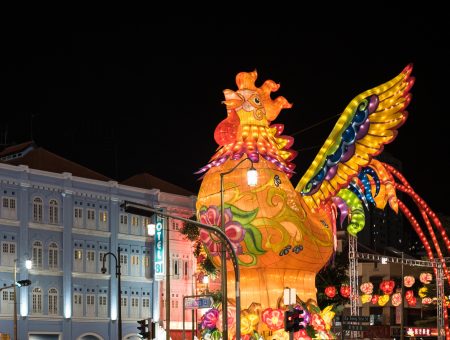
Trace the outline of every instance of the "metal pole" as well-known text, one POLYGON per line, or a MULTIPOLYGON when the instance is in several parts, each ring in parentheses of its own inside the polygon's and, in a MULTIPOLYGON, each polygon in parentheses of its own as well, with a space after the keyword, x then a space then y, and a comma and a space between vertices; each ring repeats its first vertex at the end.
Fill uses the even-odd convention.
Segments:
POLYGON ((403 340, 404 340, 404 253, 402 250, 401 255, 401 294, 402 298, 401 303, 401 316, 400 335, 400 339, 403 340))
POLYGON ((118 258, 114 258, 116 259, 116 276, 118 280, 118 330, 118 334, 119 340, 122 340, 122 315, 121 294, 121 266, 120 259, 121 261, 120 252, 120 245, 118 248, 118 258))
POLYGON ((14 294, 13 298, 14 304, 14 310, 13 314, 14 320, 14 340, 18 340, 18 336, 17 317, 17 296, 16 298, 17 292, 16 286, 17 278, 17 259, 15 259, 14 262, 14 284, 13 288, 14 290, 13 294, 14 294))
MULTIPOLYGON (((222 241, 221 250, 221 273, 222 281, 221 279, 222 299, 222 324, 223 334, 222 338, 225 340, 228 340, 227 303, 227 279, 226 256, 226 246, 222 241)), ((221 229, 225 234, 225 227, 224 204, 224 177, 226 173, 220 173, 220 192, 221 214, 221 229)))
POLYGON ((166 228, 164 228, 166 233, 166 249, 165 253, 166 269, 166 289, 165 293, 166 297, 165 301, 166 301, 165 305, 166 313, 166 340, 170 340, 170 258, 169 237, 169 232, 168 227, 169 223, 166 223, 166 228))
POLYGON ((116 277, 118 280, 118 290, 117 295, 118 307, 118 340, 122 340, 122 318, 121 307, 122 309, 121 302, 121 274, 120 253, 120 247, 118 247, 118 251, 119 261, 115 254, 111 252, 105 253, 103 257, 102 274, 106 273, 106 270, 105 263, 107 255, 108 255, 112 256, 115 260, 116 268, 116 277))

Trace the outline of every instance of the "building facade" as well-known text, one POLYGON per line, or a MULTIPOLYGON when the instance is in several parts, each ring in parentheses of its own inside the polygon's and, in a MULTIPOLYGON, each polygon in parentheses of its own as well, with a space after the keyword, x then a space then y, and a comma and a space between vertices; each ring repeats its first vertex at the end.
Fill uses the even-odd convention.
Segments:
MULTIPOLYGON (((0 290, 0 332, 12 335, 16 324, 19 339, 118 339, 118 320, 121 313, 123 339, 138 339, 137 320, 149 318, 162 323, 165 315, 160 313, 162 300, 163 282, 154 279, 154 241, 147 236, 147 228, 150 218, 126 213, 121 206, 122 202, 127 201, 163 208, 172 215, 188 218, 195 213, 195 197, 167 193, 157 189, 144 189, 109 181, 79 177, 67 172, 59 173, 33 169, 25 165, 0 164, 0 191, 1 195, 0 226, 0 288, 10 286, 14 281, 14 272, 17 280, 31 279, 31 286, 17 288, 16 300, 12 289, 0 290), (24 268, 25 260, 32 260, 33 267, 29 270, 24 268), (121 292, 118 291, 119 280, 115 275, 120 266, 121 292), (16 323, 13 316, 15 300, 17 307, 16 323), (105 262, 106 273, 101 272, 105 262)), ((182 227, 182 221, 173 218, 163 218, 163 226, 169 230, 171 267, 171 328, 179 329, 183 319, 182 310, 182 295, 191 291, 195 262, 190 242, 183 239, 177 231, 182 227)))

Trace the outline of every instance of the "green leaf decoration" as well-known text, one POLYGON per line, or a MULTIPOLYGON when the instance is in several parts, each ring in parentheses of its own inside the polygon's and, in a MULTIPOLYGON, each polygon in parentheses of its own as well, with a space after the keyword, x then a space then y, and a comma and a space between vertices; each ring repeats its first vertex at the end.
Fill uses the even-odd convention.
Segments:
POLYGON ((245 228, 246 232, 244 238, 245 243, 249 253, 256 255, 261 255, 266 253, 266 252, 262 247, 262 235, 259 230, 255 227, 251 225, 246 225, 245 228))
POLYGON ((233 215, 233 220, 238 222, 243 226, 248 224, 252 222, 256 216, 258 212, 258 208, 248 212, 240 209, 232 205, 230 205, 226 207, 230 208, 233 215))

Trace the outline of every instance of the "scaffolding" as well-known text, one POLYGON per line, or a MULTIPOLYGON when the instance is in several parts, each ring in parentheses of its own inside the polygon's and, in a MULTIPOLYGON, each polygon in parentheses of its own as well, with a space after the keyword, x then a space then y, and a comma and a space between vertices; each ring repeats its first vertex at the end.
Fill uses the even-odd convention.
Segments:
MULTIPOLYGON (((359 299, 358 282, 358 259, 367 261, 385 263, 394 263, 411 266, 419 266, 423 267, 436 268, 437 313, 437 320, 438 340, 445 340, 444 309, 444 274, 442 262, 439 258, 432 261, 409 259, 380 255, 364 253, 359 253, 357 250, 357 239, 355 236, 349 235, 349 258, 350 284, 351 296, 350 300, 351 308, 350 312, 351 316, 358 316, 359 312, 358 303, 359 299)), ((359 332, 351 332, 351 339, 356 339, 360 336, 359 332)), ((402 304, 404 302, 402 296, 402 304)))

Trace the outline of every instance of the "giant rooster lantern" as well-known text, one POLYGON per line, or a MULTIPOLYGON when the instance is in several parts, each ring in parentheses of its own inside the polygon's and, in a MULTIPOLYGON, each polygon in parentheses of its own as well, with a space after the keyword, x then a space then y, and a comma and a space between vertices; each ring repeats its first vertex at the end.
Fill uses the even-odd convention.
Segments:
MULTIPOLYGON (((214 137, 219 147, 208 163, 196 173, 203 175, 197 202, 197 219, 203 223, 222 228, 232 243, 238 259, 241 278, 241 338, 263 337, 270 333, 270 339, 287 339, 282 325, 279 321, 279 311, 285 309, 282 298, 284 287, 296 288, 299 305, 319 339, 332 338, 329 325, 332 317, 329 311, 321 311, 315 303, 317 291, 315 285, 316 274, 329 262, 336 246, 336 228, 345 222, 348 233, 355 236, 364 226, 364 204, 371 203, 382 209, 388 204, 397 212, 399 207, 392 173, 385 164, 373 158, 383 151, 384 145, 393 141, 399 128, 407 118, 406 108, 410 101, 410 90, 415 80, 411 76, 412 66, 408 65, 403 71, 390 81, 366 91, 355 97, 346 107, 312 163, 295 187, 290 181, 296 167, 292 162, 297 153, 291 149, 293 138, 283 135, 283 124, 272 124, 283 109, 289 109, 293 106, 282 95, 272 99, 270 95, 281 87, 272 80, 266 80, 260 87, 256 86, 257 72, 242 72, 236 75, 237 91, 226 89, 224 93, 227 116, 215 129, 214 137), (251 188, 247 183, 247 171, 251 164, 258 171, 258 185, 251 188)), ((215 266, 220 267, 220 240, 203 229, 199 234, 205 251, 215 266)), ((233 304, 234 295, 232 275, 228 275, 228 301, 233 304)), ((310 337, 302 330, 295 336, 299 339, 310 337)), ((232 263, 227 263, 227 271, 233 271, 232 263)), ((235 325, 229 320, 230 334, 235 325)))

